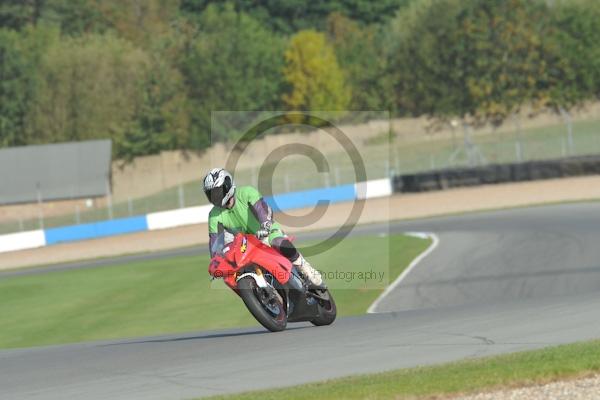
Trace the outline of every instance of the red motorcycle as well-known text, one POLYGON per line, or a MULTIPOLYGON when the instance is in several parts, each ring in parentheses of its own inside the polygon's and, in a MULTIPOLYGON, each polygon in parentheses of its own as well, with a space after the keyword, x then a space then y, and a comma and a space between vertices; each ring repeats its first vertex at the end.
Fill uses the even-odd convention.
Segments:
POLYGON ((212 247, 213 256, 209 266, 209 273, 215 278, 223 278, 225 283, 241 297, 249 311, 264 327, 273 332, 284 330, 288 322, 309 321, 316 326, 329 325, 335 320, 337 311, 333 297, 327 289, 315 289, 305 280, 288 259, 253 235, 240 233, 233 235, 222 229, 212 247))

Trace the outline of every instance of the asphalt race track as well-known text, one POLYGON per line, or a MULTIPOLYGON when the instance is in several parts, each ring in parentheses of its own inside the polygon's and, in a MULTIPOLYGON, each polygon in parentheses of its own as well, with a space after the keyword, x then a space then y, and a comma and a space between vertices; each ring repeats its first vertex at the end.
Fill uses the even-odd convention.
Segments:
POLYGON ((376 314, 340 319, 330 327, 315 328, 304 324, 292 324, 284 333, 270 334, 259 328, 193 333, 170 336, 0 351, 0 399, 179 399, 296 384, 353 374, 374 372, 538 348, 600 337, 600 204, 589 203, 528 208, 362 227, 355 234, 409 231, 435 232, 440 244, 411 271, 391 293, 379 303, 376 314))

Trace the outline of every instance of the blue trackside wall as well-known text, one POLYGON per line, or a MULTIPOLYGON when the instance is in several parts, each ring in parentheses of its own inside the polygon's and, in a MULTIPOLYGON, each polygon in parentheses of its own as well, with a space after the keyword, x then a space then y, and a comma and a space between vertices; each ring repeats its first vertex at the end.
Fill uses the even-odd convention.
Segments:
POLYGON ((62 242, 66 242, 103 237, 148 230, 147 220, 146 215, 142 216, 120 219, 77 225, 46 229, 45 231, 46 243, 48 245, 62 242))
POLYGON ((271 197, 266 197, 265 199, 275 212, 300 208, 307 208, 316 206, 318 202, 333 203, 347 201, 351 201, 356 199, 356 192, 354 184, 350 184, 336 187, 314 189, 310 190, 276 195, 271 197))
MULTIPOLYGON (((209 205, 153 213, 146 215, 106 221, 9 234, 0 236, 0 252, 40 247, 57 243, 77 241, 143 231, 169 228, 173 227, 208 222, 209 205)), ((378 180, 327 188, 321 188, 266 197, 267 201, 275 212, 286 210, 314 207, 320 202, 326 204, 391 195, 391 183, 389 179, 378 180)))

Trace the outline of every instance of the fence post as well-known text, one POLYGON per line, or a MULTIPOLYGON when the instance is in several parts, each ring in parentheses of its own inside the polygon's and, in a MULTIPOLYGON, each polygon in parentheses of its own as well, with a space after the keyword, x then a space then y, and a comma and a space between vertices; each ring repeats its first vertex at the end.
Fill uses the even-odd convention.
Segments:
POLYGON ((463 121, 464 144, 466 155, 467 155, 468 165, 472 167, 472 166, 481 165, 487 163, 486 159, 481 152, 479 148, 473 141, 471 137, 471 126, 467 122, 463 121))
POLYGON ((133 204, 131 196, 128 196, 128 210, 129 216, 133 216, 133 204))
POLYGON ((79 204, 76 204, 75 207, 75 213, 76 211, 75 219, 76 225, 77 225, 81 224, 80 211, 79 204))
POLYGON ((515 140, 515 153, 516 161, 518 162, 522 162, 522 153, 521 142, 517 140, 516 142, 515 140))
POLYGON ((179 208, 184 208, 185 206, 184 193, 184 189, 182 184, 180 181, 178 188, 179 206, 179 208))
POLYGON ((567 127, 567 132, 568 154, 571 155, 574 153, 574 142, 573 135, 572 120, 570 115, 569 112, 562 107, 561 108, 560 106, 559 111, 564 120, 567 127))
POLYGON ((512 117, 515 128, 515 137, 516 135, 515 144, 515 153, 516 161, 518 162, 522 162, 522 155, 521 132, 521 127, 520 120, 517 115, 513 112, 512 117))
POLYGON ((37 196, 38 204, 38 213, 39 227, 42 231, 44 228, 44 221, 43 204, 40 183, 38 183, 40 182, 36 183, 37 196))
POLYGON ((181 157, 180 153, 178 153, 178 160, 177 164, 178 176, 178 187, 179 207, 180 209, 185 208, 185 193, 182 181, 181 165, 180 161, 181 157))
POLYGON ((107 203, 108 207, 107 208, 108 213, 108 217, 111 221, 113 218, 113 211, 112 196, 110 188, 110 184, 108 174, 105 181, 106 185, 107 203))
POLYGON ((458 149, 458 145, 456 135, 456 130, 459 126, 460 124, 458 120, 454 118, 450 120, 449 124, 451 128, 452 136, 452 149, 453 153, 457 151, 458 149))

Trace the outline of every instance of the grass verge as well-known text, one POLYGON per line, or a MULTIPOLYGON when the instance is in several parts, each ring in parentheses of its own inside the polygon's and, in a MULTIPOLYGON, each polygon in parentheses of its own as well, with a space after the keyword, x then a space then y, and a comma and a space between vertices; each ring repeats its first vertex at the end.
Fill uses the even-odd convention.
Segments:
MULTIPOLYGON (((75 342, 82 341, 258 325, 235 294, 220 283, 210 283, 207 272, 208 255, 143 261, 98 268, 61 271, 27 276, 8 277, 0 280, 0 348, 10 348, 75 342)), ((411 261, 428 246, 429 241, 400 235, 381 237, 350 237, 320 254, 310 257, 311 262, 320 269, 333 272, 360 272, 375 268, 386 273, 386 282, 363 282, 355 278, 350 282, 343 278, 330 282, 341 316, 362 314, 381 292, 383 287, 401 273, 411 261)))
POLYGON ((235 400, 270 399, 356 399, 413 399, 438 398, 510 387, 522 386, 578 377, 600 372, 600 340, 566 345, 544 349, 480 359, 464 361, 438 366, 405 369, 384 373, 351 377, 274 390, 250 392, 238 395, 211 397, 211 399, 235 400))

